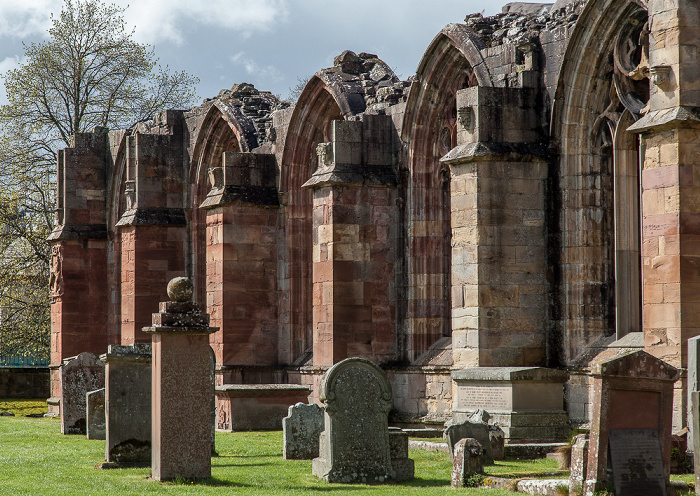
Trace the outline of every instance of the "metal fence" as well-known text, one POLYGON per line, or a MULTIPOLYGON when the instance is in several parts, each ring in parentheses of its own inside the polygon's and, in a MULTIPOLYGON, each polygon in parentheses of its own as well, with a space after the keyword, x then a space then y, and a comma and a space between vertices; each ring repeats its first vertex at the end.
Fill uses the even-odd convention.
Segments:
POLYGON ((0 367, 47 367, 49 364, 49 359, 38 358, 31 356, 26 356, 10 355, 0 354, 0 367))

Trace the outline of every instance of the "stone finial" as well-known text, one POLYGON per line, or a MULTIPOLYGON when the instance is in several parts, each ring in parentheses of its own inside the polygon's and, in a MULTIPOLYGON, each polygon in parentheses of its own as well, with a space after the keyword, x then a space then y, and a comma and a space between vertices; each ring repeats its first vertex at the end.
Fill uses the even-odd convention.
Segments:
POLYGON ((172 301, 181 302, 187 302, 192 298, 194 290, 193 284, 189 278, 185 277, 175 277, 167 284, 167 292, 168 296, 172 301))

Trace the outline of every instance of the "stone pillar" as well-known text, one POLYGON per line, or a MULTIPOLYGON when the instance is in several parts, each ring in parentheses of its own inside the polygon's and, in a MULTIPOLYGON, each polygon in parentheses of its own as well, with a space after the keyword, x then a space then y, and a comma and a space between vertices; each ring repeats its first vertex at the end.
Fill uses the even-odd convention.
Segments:
POLYGON ((139 331, 150 324, 152 311, 165 296, 164 289, 171 278, 184 275, 188 240, 185 215, 182 205, 182 136, 137 134, 127 137, 126 159, 127 163, 126 210, 117 224, 121 245, 121 344, 128 345, 137 342, 148 342, 148 337, 139 331))
POLYGON ((56 227, 48 238, 51 245, 50 282, 51 325, 51 397, 49 404, 52 413, 57 413, 61 392, 59 368, 64 359, 85 352, 96 354, 104 352, 108 343, 107 237, 105 201, 106 194, 107 136, 105 129, 97 128, 94 133, 77 133, 73 139, 73 147, 58 151, 56 227), (86 309, 91 309, 88 316, 86 309))
POLYGON ((200 311, 200 304, 191 301, 193 286, 190 280, 185 278, 175 278, 168 285, 168 295, 171 301, 160 302, 160 312, 153 315, 153 325, 142 330, 152 336, 152 477, 159 481, 170 480, 174 478, 206 478, 211 476, 211 402, 209 334, 219 329, 208 326, 209 315, 200 311))
MULTIPOLYGON (((225 366, 268 366, 277 364, 278 295, 277 290, 277 241, 276 237, 279 203, 276 186, 276 163, 273 155, 224 152, 221 168, 209 170, 211 190, 200 207, 206 210, 206 275, 207 309, 215 326, 221 329, 210 338, 218 364, 225 366)), ((224 369, 223 383, 231 382, 224 369)))
POLYGON ((359 356, 382 364, 395 358, 396 348, 395 340, 396 310, 394 281, 396 201, 395 179, 392 167, 392 145, 391 120, 383 116, 364 116, 363 121, 333 121, 332 142, 318 145, 319 165, 312 177, 304 186, 314 189, 313 218, 313 292, 314 366, 329 366, 348 357, 359 356))
MULTIPOLYGON (((642 134, 642 146, 645 151, 642 174, 642 249, 643 325, 645 337, 645 350, 680 369, 686 368, 686 343, 689 338, 700 334, 700 279, 697 268, 700 262, 700 178, 700 65, 698 50, 700 43, 700 4, 695 0, 648 0, 650 34, 649 45, 650 102, 648 112, 627 130, 642 134)), ((683 383, 676 384, 674 426, 679 429, 685 422, 685 393, 683 383)))
POLYGON ((491 366, 541 366, 547 364, 546 303, 546 265, 544 211, 544 188, 547 166, 541 146, 541 135, 537 93, 532 89, 471 87, 457 92, 459 129, 457 146, 441 159, 451 170, 452 248, 452 340, 454 365, 464 367, 491 366))

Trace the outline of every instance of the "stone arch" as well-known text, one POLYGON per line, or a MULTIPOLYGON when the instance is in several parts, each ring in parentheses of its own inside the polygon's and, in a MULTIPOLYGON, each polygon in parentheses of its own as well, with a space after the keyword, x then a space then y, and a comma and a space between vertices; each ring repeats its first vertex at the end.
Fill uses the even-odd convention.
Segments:
POLYGON ((456 145, 456 130, 457 122, 456 91, 471 86, 492 86, 490 76, 480 52, 477 39, 473 39, 464 25, 452 24, 445 27, 431 43, 418 66, 417 79, 410 90, 401 137, 409 158, 401 174, 406 187, 406 206, 403 211, 407 256, 403 285, 406 289, 408 304, 400 318, 404 323, 399 344, 405 359, 413 361, 442 337, 451 335, 450 273, 451 269, 451 254, 450 191, 449 174, 438 160, 456 145))
MULTIPOLYGON (((553 107, 552 138, 559 151, 558 166, 553 173, 559 185, 557 202, 561 205, 561 211, 553 214, 559 221, 560 265, 562 286, 552 301, 552 315, 558 315, 554 323, 561 338, 561 360, 570 362, 583 353, 588 345, 615 332, 621 307, 616 308, 616 279, 620 277, 616 265, 616 254, 621 242, 615 233, 621 222, 635 216, 634 207, 623 214, 620 188, 631 180, 620 181, 621 166, 628 170, 638 150, 631 149, 625 125, 638 118, 645 96, 636 93, 648 91, 648 81, 633 81, 624 74, 634 67, 621 67, 633 59, 621 57, 625 42, 638 69, 642 66, 643 43, 633 46, 643 29, 647 16, 645 3, 637 0, 590 0, 582 11, 568 43, 558 80, 553 107)), ((625 249, 627 257, 634 252, 628 242, 625 249)))
POLYGON ((253 122, 236 107, 218 100, 213 102, 202 121, 195 143, 192 162, 190 166, 188 200, 191 243, 190 274, 194 280, 196 301, 206 301, 206 212, 199 207, 206 197, 210 188, 208 176, 209 169, 221 166, 223 152, 248 152, 258 146, 258 139, 253 122))
POLYGON ((334 80, 330 69, 316 73, 305 86, 295 106, 290 119, 282 159, 279 189, 282 203, 286 254, 286 266, 283 296, 280 302, 282 337, 279 348, 281 361, 291 363, 300 358, 313 344, 312 218, 313 192, 301 186, 310 178, 317 165, 316 147, 319 143, 330 141, 331 121, 344 119, 364 110, 364 100, 359 101, 356 93, 348 92, 346 87, 334 80))

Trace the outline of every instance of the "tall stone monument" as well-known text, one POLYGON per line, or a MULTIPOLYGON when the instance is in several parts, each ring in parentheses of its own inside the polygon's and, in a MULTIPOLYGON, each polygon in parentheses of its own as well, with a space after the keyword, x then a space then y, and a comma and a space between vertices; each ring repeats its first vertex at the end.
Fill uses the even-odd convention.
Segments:
POLYGON ((320 456, 312 461, 313 474, 330 482, 349 483, 383 483, 394 477, 391 460, 388 425, 388 413, 392 405, 391 387, 383 371, 369 360, 358 358, 348 358, 336 364, 327 371, 322 380, 318 398, 324 403, 324 429, 320 437, 320 456))
POLYGON ((167 290, 170 301, 160 303, 160 312, 153 315, 151 327, 146 327, 142 330, 152 335, 152 477, 159 481, 170 480, 174 478, 205 478, 211 476, 211 400, 209 335, 219 329, 209 326, 209 315, 201 311, 199 304, 192 302, 193 286, 189 278, 179 277, 170 281, 167 290))

